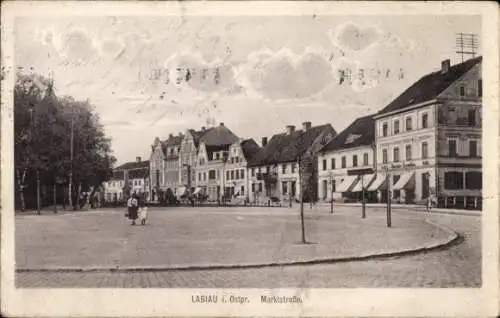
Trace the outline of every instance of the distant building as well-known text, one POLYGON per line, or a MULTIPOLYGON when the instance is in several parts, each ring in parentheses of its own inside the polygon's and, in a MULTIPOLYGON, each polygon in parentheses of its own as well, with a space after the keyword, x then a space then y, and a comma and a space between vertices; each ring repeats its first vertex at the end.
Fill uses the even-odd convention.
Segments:
POLYGON ((168 139, 162 141, 157 137, 154 142, 150 158, 150 182, 151 186, 150 191, 150 197, 152 201, 158 201, 158 192, 160 191, 164 192, 168 189, 175 191, 180 185, 180 148, 184 135, 180 134, 176 135, 170 134, 168 139))
POLYGON ((150 162, 141 160, 141 157, 136 157, 136 161, 125 163, 113 169, 113 177, 108 181, 104 183, 104 197, 107 202, 120 201, 133 194, 143 195, 145 200, 149 200, 150 188, 149 176, 150 162))
POLYGON ((318 190, 319 200, 323 201, 338 200, 343 198, 357 200, 361 199, 362 188, 365 188, 365 199, 368 201, 377 201, 376 193, 367 191, 369 186, 375 179, 375 151, 374 120, 372 115, 358 118, 321 149, 318 156, 318 190))
POLYGON ((249 197, 250 201, 265 201, 274 196, 282 201, 299 200, 301 193, 300 183, 302 182, 304 191, 304 201, 317 200, 317 152, 335 136, 336 132, 330 124, 321 125, 312 127, 310 122, 303 122, 303 130, 295 130, 295 126, 291 125, 286 127, 286 132, 274 135, 267 143, 267 138, 263 138, 262 148, 250 161, 248 165, 249 182, 250 190, 249 197), (299 168, 303 171, 300 181, 299 168), (299 159, 302 160, 299 167, 299 159))
POLYGON ((481 127, 482 81, 481 73, 482 57, 477 57, 451 67, 449 60, 443 61, 439 71, 425 75, 374 116, 376 124, 377 173, 381 175, 388 173, 393 201, 412 203, 421 201, 432 195, 436 195, 440 205, 450 207, 479 206, 481 202, 482 174, 481 151, 481 127))

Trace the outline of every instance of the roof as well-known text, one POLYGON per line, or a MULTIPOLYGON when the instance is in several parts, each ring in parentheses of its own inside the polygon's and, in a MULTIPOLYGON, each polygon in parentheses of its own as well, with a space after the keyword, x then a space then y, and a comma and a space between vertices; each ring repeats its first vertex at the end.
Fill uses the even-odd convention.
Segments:
POLYGON ((137 162, 138 161, 128 162, 123 164, 115 168, 114 170, 128 170, 142 168, 149 168, 149 160, 145 160, 147 161, 143 161, 137 162))
POLYGON ((261 149, 261 147, 256 143, 254 139, 248 139, 244 140, 240 143, 243 154, 247 162, 251 160, 261 149))
POLYGON ((367 146, 373 144, 375 140, 375 125, 373 115, 369 115, 362 117, 358 118, 353 122, 320 150, 322 152, 338 150, 352 148, 362 146, 367 146))
POLYGON ((161 142, 162 148, 164 155, 168 155, 167 152, 167 147, 178 146, 180 146, 184 137, 184 135, 180 134, 175 136, 171 134, 170 136, 169 134, 169 138, 161 142))
POLYGON ((451 66, 447 73, 441 73, 441 70, 425 75, 416 82, 395 99, 388 105, 377 113, 377 115, 381 115, 387 113, 406 108, 413 105, 431 100, 435 98, 453 83, 475 66, 482 62, 482 56, 468 60, 462 63, 451 66))
POLYGON ((122 170, 118 171, 113 171, 113 175, 111 179, 112 180, 124 180, 124 171, 122 170))
MULTIPOLYGON (((213 156, 214 152, 222 151, 226 151, 226 153, 229 149, 230 145, 207 145, 205 146, 207 154, 209 160, 213 160, 213 156)), ((223 159, 222 157, 221 159, 223 159)))
POLYGON ((264 148, 262 148, 250 161, 248 165, 251 166, 259 166, 290 162, 295 161, 299 155, 303 155, 310 147, 318 137, 322 133, 327 129, 331 129, 334 133, 335 131, 329 123, 324 125, 315 126, 305 131, 301 130, 296 130, 290 134, 284 133, 274 135, 264 148))
POLYGON ((230 145, 239 140, 239 139, 232 131, 222 124, 221 125, 214 127, 209 128, 203 131, 197 131, 197 132, 193 130, 195 139, 195 143, 204 142, 206 146, 215 146, 230 145))
POLYGON ((128 178, 131 179, 143 179, 148 177, 149 175, 149 167, 147 168, 143 168, 130 170, 128 173, 128 178))

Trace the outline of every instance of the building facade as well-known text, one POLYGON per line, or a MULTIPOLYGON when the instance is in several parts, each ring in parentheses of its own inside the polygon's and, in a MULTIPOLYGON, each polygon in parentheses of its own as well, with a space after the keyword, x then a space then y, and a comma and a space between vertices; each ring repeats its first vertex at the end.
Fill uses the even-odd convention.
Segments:
POLYGON ((365 189, 365 200, 369 201, 377 201, 376 193, 367 190, 376 177, 374 123, 373 116, 369 115, 357 119, 320 150, 318 157, 318 200, 328 202, 332 200, 338 201, 341 200, 360 200, 362 196, 362 189, 365 189))
POLYGON ((481 196, 481 157, 480 153, 481 135, 481 64, 482 58, 480 57, 452 66, 449 60, 443 61, 439 71, 424 76, 383 109, 375 115, 377 172, 381 174, 389 174, 389 184, 393 201, 404 203, 418 203, 430 196, 438 198, 440 205, 464 207, 466 203, 477 206, 481 196))
POLYGON ((277 199, 283 202, 298 201, 301 197, 306 201, 315 201, 317 197, 317 171, 316 164, 318 151, 326 144, 332 140, 336 133, 330 124, 322 125, 313 127, 310 122, 304 122, 302 130, 295 130, 295 126, 291 125, 287 126, 285 133, 274 135, 269 142, 264 137, 262 149, 249 161, 247 174, 249 179, 249 201, 264 203, 272 199, 277 199))
POLYGON ((125 163, 113 169, 113 178, 110 180, 104 183, 104 198, 106 202, 121 202, 129 196, 133 194, 139 195, 146 200, 150 200, 150 161, 142 161, 142 157, 136 157, 136 161, 125 163))

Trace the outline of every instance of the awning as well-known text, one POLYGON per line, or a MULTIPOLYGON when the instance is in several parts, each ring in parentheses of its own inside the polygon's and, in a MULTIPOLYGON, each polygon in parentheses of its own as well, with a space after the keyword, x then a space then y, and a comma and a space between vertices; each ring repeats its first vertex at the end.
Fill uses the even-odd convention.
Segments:
POLYGON ((186 192, 186 187, 180 187, 176 189, 176 197, 180 197, 184 195, 186 192))
POLYGON ((346 176, 341 184, 337 187, 335 192, 348 192, 355 182, 359 176, 353 175, 349 176, 346 176))
POLYGON ((368 187, 375 177, 375 174, 367 174, 362 176, 356 184, 352 189, 351 192, 361 192, 362 190, 362 188, 363 186, 366 191, 368 188, 368 187))
POLYGON ((381 188, 382 187, 386 187, 385 183, 386 179, 386 174, 384 173, 378 173, 375 179, 368 188, 367 190, 370 191, 375 191, 381 188))
POLYGON ((203 188, 197 187, 193 193, 195 195, 201 192, 203 190, 201 189, 203 188))
POLYGON ((405 172, 400 178, 395 185, 394 184, 393 190, 400 190, 404 188, 414 188, 415 184, 414 172, 405 172))

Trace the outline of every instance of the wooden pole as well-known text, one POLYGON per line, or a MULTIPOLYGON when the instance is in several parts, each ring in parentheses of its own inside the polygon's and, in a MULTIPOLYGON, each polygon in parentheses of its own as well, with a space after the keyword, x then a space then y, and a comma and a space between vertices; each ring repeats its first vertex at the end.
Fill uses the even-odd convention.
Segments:
POLYGON ((391 221, 391 199, 390 180, 389 174, 388 170, 386 175, 387 193, 387 227, 389 228, 392 226, 391 221))
POLYGON ((366 218, 365 201, 365 194, 364 179, 364 175, 361 175, 362 199, 362 217, 363 219, 366 218))
POLYGON ((302 178, 303 176, 301 165, 302 162, 299 156, 299 173, 300 193, 300 205, 301 225, 301 231, 302 243, 305 244, 306 242, 305 235, 304 216, 303 191, 304 189, 302 178))
POLYGON ((70 208, 70 210, 73 206, 72 197, 72 187, 73 179, 72 181, 73 171, 73 160, 74 134, 74 125, 73 114, 71 120, 70 141, 70 168, 69 175, 68 196, 68 200, 70 208))
POLYGON ((37 190, 37 214, 41 214, 40 207, 41 203, 40 200, 40 182, 39 171, 37 168, 36 172, 36 176, 37 190))

